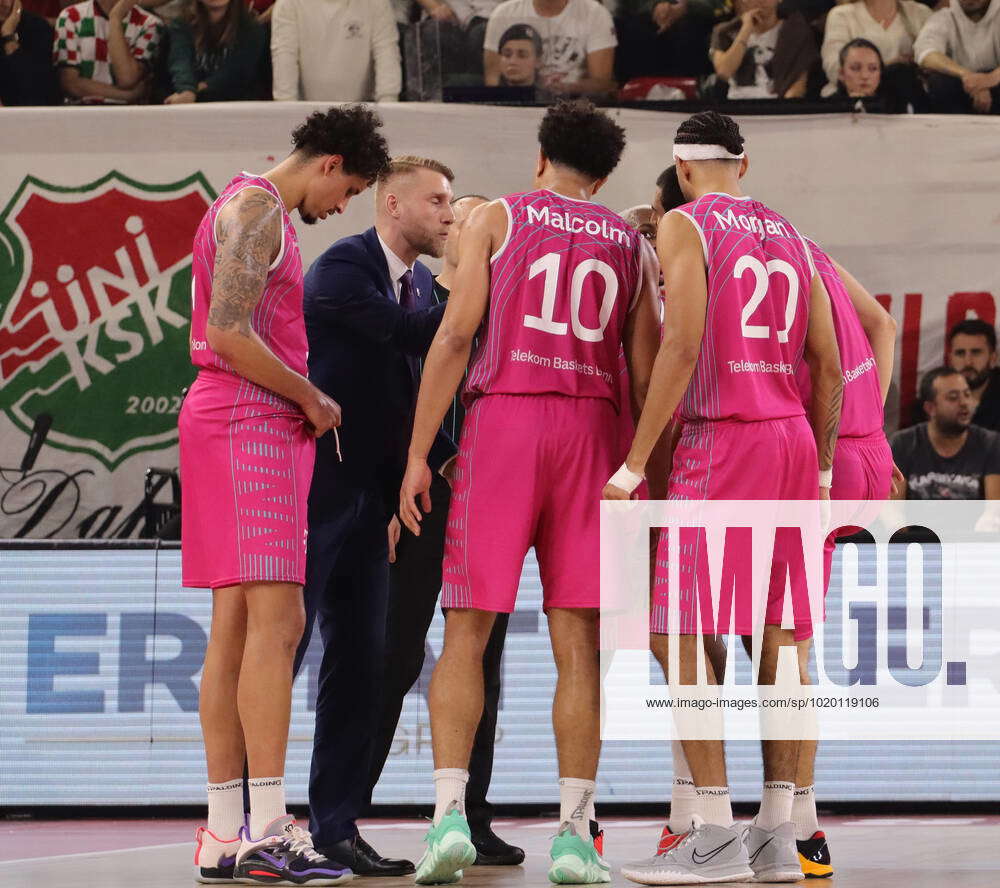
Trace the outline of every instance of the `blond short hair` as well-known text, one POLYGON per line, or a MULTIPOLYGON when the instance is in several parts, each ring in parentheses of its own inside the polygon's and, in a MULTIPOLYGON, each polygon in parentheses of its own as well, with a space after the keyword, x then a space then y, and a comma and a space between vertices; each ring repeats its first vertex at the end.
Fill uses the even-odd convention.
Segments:
POLYGON ((444 176, 451 184, 455 177, 453 171, 446 165, 433 159, 414 155, 401 155, 392 158, 389 164, 378 177, 377 186, 381 187, 388 183, 394 177, 411 173, 421 169, 428 169, 444 176))

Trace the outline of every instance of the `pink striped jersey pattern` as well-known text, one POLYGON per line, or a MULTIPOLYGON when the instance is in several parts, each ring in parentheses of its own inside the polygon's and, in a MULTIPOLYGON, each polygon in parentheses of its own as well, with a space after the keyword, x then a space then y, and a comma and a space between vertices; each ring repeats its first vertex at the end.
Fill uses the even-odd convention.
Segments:
MULTIPOLYGON (((680 405, 679 415, 687 423, 711 420, 763 421, 801 415, 805 412, 794 374, 803 357, 813 271, 809 254, 797 230, 783 217, 752 198, 711 193, 672 211, 684 216, 695 226, 703 245, 707 278, 707 300, 705 326, 699 359, 680 405)), ((668 294, 665 317, 669 325, 671 297, 678 298, 676 294, 668 294)))
POLYGON ((229 365, 210 348, 207 336, 207 323, 212 293, 212 282, 216 256, 216 221, 223 207, 242 190, 253 187, 265 190, 277 199, 282 210, 282 245, 277 259, 270 269, 262 296, 252 314, 250 325, 267 346, 284 364, 302 375, 306 375, 308 348, 303 313, 303 269, 295 229, 274 185, 265 178, 244 173, 235 177, 226 187, 204 216, 195 235, 192 270, 192 312, 190 346, 192 363, 199 367, 237 375, 229 365))
MULTIPOLYGON (((883 431, 884 415, 879 376, 872 348, 846 288, 832 260, 817 244, 807 238, 816 268, 829 294, 836 337, 839 349, 844 383, 839 437, 865 437, 883 431)), ((803 361, 797 371, 797 379, 804 404, 808 407, 811 399, 811 381, 807 364, 803 361)))
POLYGON ((635 302, 641 276, 640 235, 612 211, 591 202, 573 199, 545 189, 502 197, 509 216, 507 239, 492 258, 488 313, 469 372, 464 397, 466 405, 485 394, 551 394, 608 399, 619 409, 619 356, 626 317, 635 302))

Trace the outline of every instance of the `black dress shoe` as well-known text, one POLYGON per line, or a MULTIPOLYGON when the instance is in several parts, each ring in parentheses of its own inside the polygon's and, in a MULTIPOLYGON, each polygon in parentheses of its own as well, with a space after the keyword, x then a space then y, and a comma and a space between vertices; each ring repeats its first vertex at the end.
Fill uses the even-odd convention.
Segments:
POLYGON ((401 876, 415 873, 415 867, 411 861, 403 859, 393 859, 382 857, 359 835, 317 849, 329 859, 350 868, 358 876, 401 876))
POLYGON ((477 857, 474 865, 481 866, 515 866, 520 864, 524 861, 525 853, 522 849, 511 845, 505 842, 493 832, 488 826, 486 829, 472 834, 472 842, 477 852, 477 857))

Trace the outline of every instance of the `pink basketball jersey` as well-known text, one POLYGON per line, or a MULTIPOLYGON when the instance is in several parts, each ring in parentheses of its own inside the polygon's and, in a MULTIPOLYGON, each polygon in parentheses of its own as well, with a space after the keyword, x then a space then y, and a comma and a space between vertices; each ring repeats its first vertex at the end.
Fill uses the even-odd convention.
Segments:
MULTIPOLYGON (((705 328, 699 359, 680 406, 680 416, 685 422, 728 419, 750 422, 802 415, 804 410, 794 373, 802 358, 807 328, 812 271, 810 257, 797 230, 785 219, 756 200, 712 193, 673 211, 690 219, 701 237, 706 262, 707 300, 705 328)), ((668 293, 666 309, 668 323, 672 293, 668 293)))
MULTIPOLYGON (((284 364, 302 375, 307 375, 307 341, 303 313, 303 268, 294 227, 282 204, 282 241, 278 256, 269 271, 263 294, 251 316, 251 326, 261 339, 284 364)), ((238 376, 225 360, 213 352, 208 342, 206 329, 212 293, 212 282, 216 256, 216 222, 219 212, 241 190, 251 187, 267 190, 281 202, 277 189, 264 177, 241 174, 232 180, 205 214, 195 235, 192 272, 192 312, 190 346, 192 363, 199 367, 218 370, 238 376)))
POLYGON ((509 215, 507 240, 492 258, 488 314, 477 351, 472 361, 465 394, 467 404, 483 394, 559 394, 568 396, 605 398, 620 407, 619 357, 625 320, 636 299, 641 279, 640 235, 612 211, 591 202, 569 198, 545 189, 503 197, 509 215))
MULTIPOLYGON (((833 319, 840 355, 844 384, 839 437, 864 437, 882 430, 884 417, 879 377, 873 351, 845 286, 832 260, 817 244, 808 240, 817 272, 821 277, 830 297, 833 319)), ((807 364, 804 360, 797 370, 797 379, 804 404, 808 407, 811 397, 811 381, 807 364)))

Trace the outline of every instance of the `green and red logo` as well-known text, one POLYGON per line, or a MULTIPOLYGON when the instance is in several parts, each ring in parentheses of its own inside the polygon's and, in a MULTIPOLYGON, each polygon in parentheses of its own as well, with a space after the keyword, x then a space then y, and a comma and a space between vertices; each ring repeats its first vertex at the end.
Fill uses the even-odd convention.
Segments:
POLYGON ((147 185, 113 172, 83 187, 60 187, 27 176, 0 216, 0 407, 19 428, 29 433, 38 414, 49 413, 54 421, 46 443, 63 450, 90 453, 111 470, 135 452, 164 448, 174 443, 182 390, 195 376, 187 354, 191 301, 191 253, 195 230, 216 195, 201 173, 168 185, 147 185))

